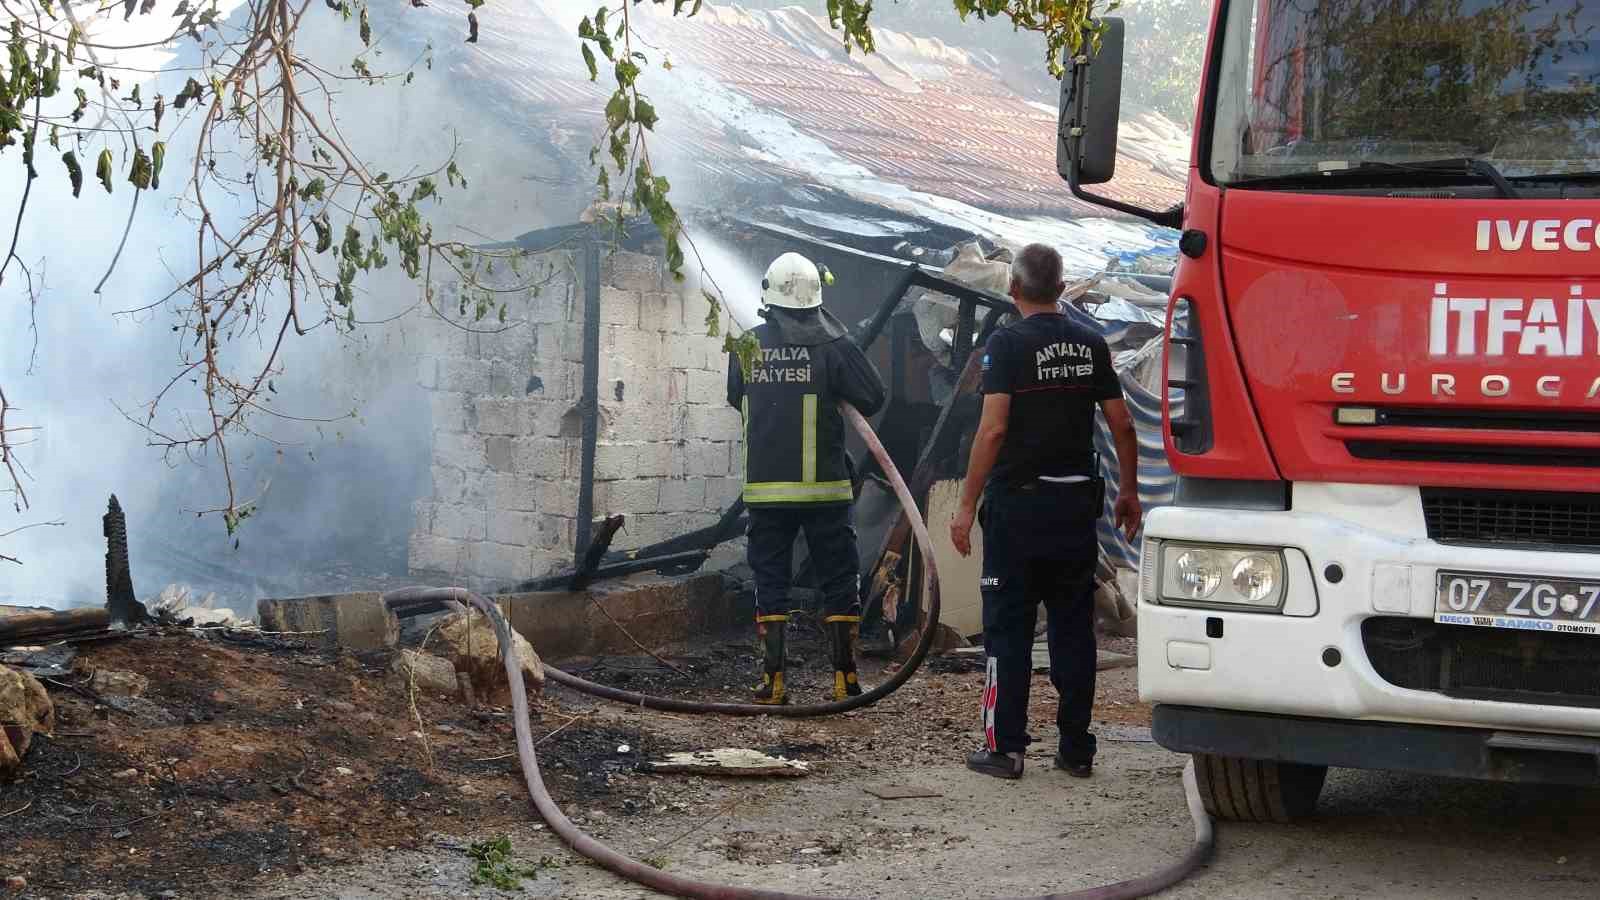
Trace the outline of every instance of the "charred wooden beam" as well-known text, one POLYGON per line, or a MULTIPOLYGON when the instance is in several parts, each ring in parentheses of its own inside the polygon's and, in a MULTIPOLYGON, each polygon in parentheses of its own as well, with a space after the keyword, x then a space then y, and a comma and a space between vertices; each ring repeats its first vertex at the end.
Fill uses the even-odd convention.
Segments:
POLYGON ((60 640, 106 631, 112 625, 109 609, 92 607, 59 611, 49 611, 21 613, 0 617, 0 646, 60 640))
POLYGON ((617 533, 625 523, 625 517, 621 515, 613 515, 604 520, 601 524, 598 532, 590 543, 584 554, 582 561, 568 582, 568 591, 581 591, 587 588, 617 533))
POLYGON ((106 567, 106 605, 111 623, 120 626, 140 624, 148 619, 146 609, 136 600, 131 577, 125 516, 114 493, 109 500, 108 511, 103 518, 103 533, 107 540, 106 567))

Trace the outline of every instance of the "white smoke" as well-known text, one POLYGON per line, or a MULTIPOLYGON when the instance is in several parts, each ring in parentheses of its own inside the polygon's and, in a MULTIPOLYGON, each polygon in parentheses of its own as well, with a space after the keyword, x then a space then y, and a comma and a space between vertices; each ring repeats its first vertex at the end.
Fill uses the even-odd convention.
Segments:
MULTIPOLYGON (((377 325, 416 306, 421 292, 395 268, 363 282, 355 313, 366 324, 347 337, 326 326, 305 337, 287 337, 271 408, 308 421, 258 414, 253 423, 271 438, 236 436, 230 446, 238 498, 260 502, 234 543, 219 517, 195 515, 223 504, 224 485, 214 448, 191 459, 150 446, 150 436, 118 409, 143 422, 148 402, 180 373, 177 350, 185 337, 168 308, 118 314, 154 303, 193 269, 195 228, 175 197, 193 161, 194 130, 170 104, 189 72, 179 71, 142 84, 147 109, 156 92, 166 95, 164 190, 145 192, 116 272, 100 295, 93 293, 122 235, 132 194, 121 144, 112 144, 120 169, 109 197, 93 176, 101 144, 90 142, 77 152, 87 177, 81 199, 72 199, 58 151, 43 146, 19 248, 43 289, 30 307, 24 278, 13 270, 0 290, 0 381, 15 409, 6 424, 39 426, 20 453, 30 508, 23 516, 0 512, 0 533, 31 522, 63 521, 62 527, 28 529, 0 539, 0 553, 22 559, 22 566, 0 561, 0 602, 57 606, 104 602, 102 515, 113 492, 127 513, 135 588, 140 597, 154 597, 171 581, 187 582, 237 608, 262 595, 319 590, 332 575, 403 574, 412 501, 427 493, 431 424, 417 380, 418 313, 377 325)), ((405 68, 434 27, 455 39, 435 42, 432 69, 418 67, 413 85, 339 83, 338 126, 357 151, 398 177, 442 164, 459 140, 457 161, 470 189, 449 190, 440 177, 441 205, 428 210, 439 233, 472 241, 499 240, 576 218, 570 202, 545 204, 553 190, 506 148, 518 146, 517 126, 484 110, 458 87, 459 62, 477 49, 458 40, 462 23, 430 8, 372 12, 374 30, 385 53, 370 60, 373 70, 405 68)), ((308 15, 298 41, 302 54, 337 69, 361 50, 354 28, 319 9, 308 15)), ((155 424, 167 433, 181 433, 184 417, 205 422, 204 396, 187 378, 177 378, 155 424)), ((266 358, 276 331, 235 341, 230 351, 240 372, 266 358)), ((0 209, 15 210, 22 196, 21 168, 10 154, 0 160, 0 209)), ((213 197, 223 218, 243 212, 213 197)), ((232 156, 221 146, 219 165, 232 156)))

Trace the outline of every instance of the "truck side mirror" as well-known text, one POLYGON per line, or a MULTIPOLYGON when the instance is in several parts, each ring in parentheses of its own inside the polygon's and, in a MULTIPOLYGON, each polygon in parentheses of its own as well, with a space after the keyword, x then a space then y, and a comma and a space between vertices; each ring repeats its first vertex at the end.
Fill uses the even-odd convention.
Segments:
POLYGON ((1183 204, 1159 212, 1084 191, 1083 186, 1109 182, 1115 174, 1125 38, 1124 20, 1117 18, 1100 19, 1099 43, 1096 49, 1093 33, 1086 33, 1080 51, 1071 61, 1070 71, 1063 77, 1059 108, 1057 158, 1058 173, 1067 181, 1074 196, 1107 208, 1134 215, 1168 228, 1180 228, 1183 220, 1183 204))
POLYGON ((1099 49, 1094 48, 1092 35, 1086 33, 1081 47, 1062 83, 1059 106, 1057 164, 1059 174, 1072 185, 1101 184, 1112 180, 1115 171, 1125 39, 1124 21, 1120 18, 1100 19, 1099 49))

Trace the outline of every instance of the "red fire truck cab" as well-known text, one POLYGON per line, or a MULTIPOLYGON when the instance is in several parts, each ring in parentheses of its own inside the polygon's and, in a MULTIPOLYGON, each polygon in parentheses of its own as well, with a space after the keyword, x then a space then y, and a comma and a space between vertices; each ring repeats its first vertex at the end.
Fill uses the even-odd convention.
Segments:
POLYGON ((1575 0, 1217 0, 1198 102, 1186 203, 1172 211, 1139 210, 1088 191, 1113 177, 1123 46, 1121 22, 1107 18, 1064 80, 1058 166, 1076 194, 1183 229, 1166 334, 1166 452, 1180 480, 1176 503, 1150 513, 1143 538, 1138 630, 1140 695, 1153 703, 1156 741, 1194 756, 1208 807, 1219 818, 1286 821, 1313 808, 1328 766, 1388 769, 1502 780, 1600 783, 1600 7, 1575 0))

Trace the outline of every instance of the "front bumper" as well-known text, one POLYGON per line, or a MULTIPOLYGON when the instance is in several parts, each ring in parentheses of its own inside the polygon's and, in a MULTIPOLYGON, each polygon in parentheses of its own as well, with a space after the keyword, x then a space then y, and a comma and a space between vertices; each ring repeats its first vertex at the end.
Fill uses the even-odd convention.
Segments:
POLYGON ((1600 737, 1600 709, 1464 698, 1398 687, 1380 677, 1365 653, 1360 623, 1374 615, 1433 619, 1435 572, 1450 569, 1593 579, 1600 570, 1600 558, 1591 553, 1443 545, 1427 539, 1416 488, 1296 484, 1293 511, 1167 507, 1152 512, 1146 528, 1147 539, 1275 546, 1299 550, 1310 565, 1299 576, 1311 580, 1315 595, 1305 614, 1293 615, 1169 606, 1149 602, 1150 585, 1142 582, 1139 609, 1139 682, 1141 698, 1157 704, 1321 719, 1358 720, 1600 737))
POLYGON ((1160 745, 1172 751, 1350 768, 1366 768, 1511 782, 1539 782, 1578 785, 1600 785, 1600 739, 1461 728, 1280 716, 1159 704, 1153 712, 1153 735, 1160 745))

